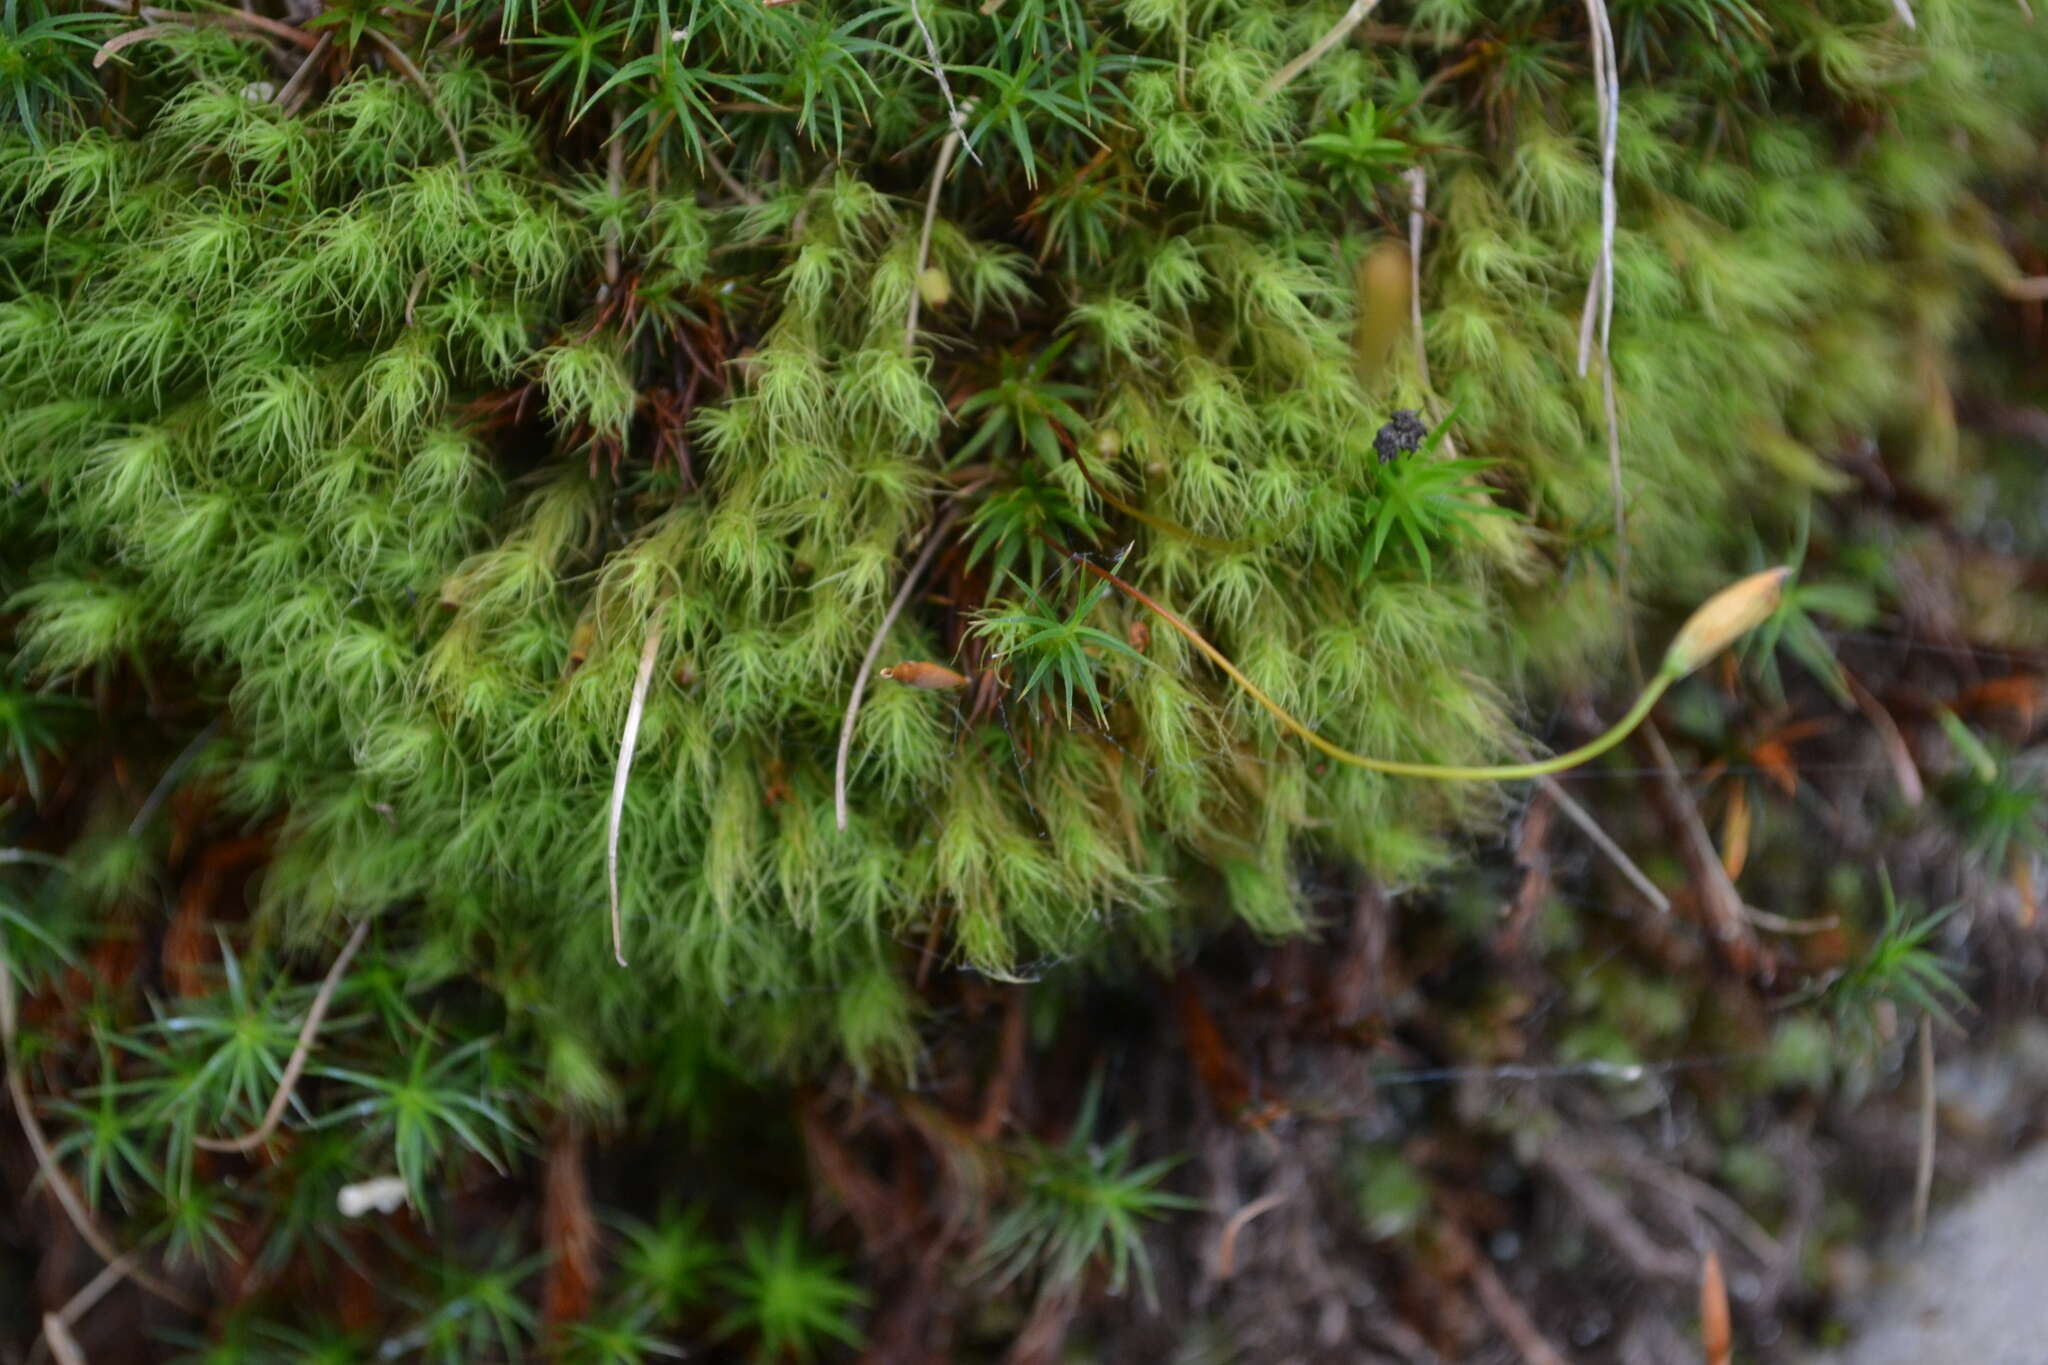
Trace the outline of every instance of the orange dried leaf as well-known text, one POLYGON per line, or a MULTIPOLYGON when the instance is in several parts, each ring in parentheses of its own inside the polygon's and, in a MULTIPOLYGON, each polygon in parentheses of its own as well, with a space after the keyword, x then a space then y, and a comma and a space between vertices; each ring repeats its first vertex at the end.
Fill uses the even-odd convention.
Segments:
POLYGON ((1700 1293, 1701 1336, 1705 1365, 1729 1365, 1732 1351, 1732 1333, 1729 1308, 1722 1268, 1716 1251, 1709 1249, 1702 1267, 1700 1293))
POLYGON ((2022 928, 2032 928, 2038 919, 2039 909, 2036 889, 2034 884, 2032 855, 2024 849, 2015 846, 2011 856, 2011 868, 2015 888, 2019 896, 2019 923, 2022 928))
POLYGON ((1252 1096, 1248 1075, 1241 1061, 1230 1048, 1192 978, 1184 973, 1176 985, 1184 1043, 1194 1070, 1221 1114, 1235 1121, 1250 1108, 1252 1096))
POLYGON ((543 1238, 551 1254, 542 1289, 543 1321, 550 1325, 581 1320, 589 1315, 595 1282, 598 1231, 586 1181, 580 1136, 573 1124, 564 1123, 551 1140, 545 1167, 543 1218, 543 1238))
POLYGON ((1746 863, 1751 831, 1751 815, 1746 788, 1738 784, 1731 788, 1730 798, 1724 819, 1722 835, 1722 863, 1731 882, 1738 878, 1746 863))
POLYGON ((1789 798, 1796 794, 1798 783, 1797 769, 1787 743, 1778 737, 1762 741, 1752 749, 1751 758, 1761 771, 1789 798))
POLYGON ((2004 709, 2013 712, 2030 732, 2034 727, 2042 699, 2042 678, 2029 674, 2018 674, 1989 680, 1966 691, 1958 700, 1955 709, 1962 713, 1989 709, 2004 709))
POLYGON ((881 677, 900 684, 924 690, 943 691, 956 690, 966 687, 969 681, 967 677, 944 666, 922 661, 909 661, 879 670, 881 677))

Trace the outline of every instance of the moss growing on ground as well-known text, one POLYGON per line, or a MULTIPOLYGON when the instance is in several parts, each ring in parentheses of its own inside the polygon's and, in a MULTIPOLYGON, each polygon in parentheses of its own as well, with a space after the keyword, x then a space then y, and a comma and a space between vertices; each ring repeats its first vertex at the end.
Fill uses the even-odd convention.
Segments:
MULTIPOLYGON (((1628 692, 1632 641, 1653 661, 1679 613, 1852 482, 1830 453, 1881 429, 1920 475, 1956 467, 1951 348, 1977 301, 2014 275, 1973 187, 2032 158, 2044 76, 2022 8, 2003 0, 1920 0, 1910 29, 1886 2, 1613 4, 1618 98, 1606 147, 1588 12, 1573 4, 1415 0, 1371 12, 1250 0, 499 2, 86 14, 10 8, 0 90, 21 117, 0 135, 0 457, 26 792, 52 693, 172 721, 174 740, 134 739, 150 771, 66 789, 40 930, 9 950, 35 986, 109 924, 149 930, 194 831, 247 834, 253 951, 336 946, 367 919, 387 981, 346 992, 390 1027, 358 1076, 416 1200, 465 1152, 505 1157, 513 1130, 639 1112, 687 1115, 709 1076, 810 1074, 839 1059, 886 1080, 916 1076, 930 1033, 919 986, 934 964, 1004 981, 1136 958, 1162 964, 1232 924, 1275 938, 1310 927, 1315 866, 1416 883, 1502 821, 1514 793, 1334 766, 1284 732, 1177 634, 1071 561, 1109 567, 1188 619, 1282 706, 1350 750, 1439 763, 1494 764, 1584 737, 1545 719, 1558 697, 1628 692), (451 999, 433 1055, 405 1051, 409 990, 451 999), (867 656, 882 666, 854 713, 839 821, 840 733, 867 656), (165 772, 184 803, 161 819, 143 797, 165 772)), ((219 1115, 258 1121, 290 1030, 250 1043, 219 1115)), ((756 1282, 808 1254, 763 1222, 745 1244, 756 1282)), ((190 1179, 189 1145, 150 1172, 190 1179)), ((134 1064, 165 1084, 182 1052, 134 1064)))

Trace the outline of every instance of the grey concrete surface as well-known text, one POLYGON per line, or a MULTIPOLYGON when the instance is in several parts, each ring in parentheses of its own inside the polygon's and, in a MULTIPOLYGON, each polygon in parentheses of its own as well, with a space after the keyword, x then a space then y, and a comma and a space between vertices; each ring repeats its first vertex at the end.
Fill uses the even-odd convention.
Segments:
POLYGON ((1962 1202, 1935 1215, 1922 1246, 1893 1248, 1866 1292, 1855 1334, 1843 1349, 1815 1358, 1811 1365, 2048 1365, 2048 1147, 2041 1147, 1996 1174, 1962 1202))

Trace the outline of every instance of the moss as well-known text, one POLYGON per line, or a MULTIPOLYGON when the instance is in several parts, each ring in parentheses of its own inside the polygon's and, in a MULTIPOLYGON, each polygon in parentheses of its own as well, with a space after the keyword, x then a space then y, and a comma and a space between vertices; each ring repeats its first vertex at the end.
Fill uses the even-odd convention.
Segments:
MULTIPOLYGON (((1125 940, 1159 953, 1225 917, 1284 934, 1304 922, 1297 859, 1336 856, 1398 879, 1419 876, 1498 809, 1486 793, 1329 770, 1112 596, 1079 620, 1130 649, 1074 647, 1101 714, 1024 696, 962 718, 943 695, 877 692, 855 726, 850 829, 833 828, 831 751, 854 671, 912 547, 955 493, 987 543, 951 552, 888 643, 900 655, 988 667, 968 623, 1039 602, 1062 618, 1090 595, 1033 534, 1075 551, 1134 546, 1127 571, 1191 614, 1257 683, 1344 745, 1390 755, 1481 763, 1515 751, 1523 699, 1615 678, 1614 566, 1599 370, 1578 375, 1578 316, 1598 250, 1599 174, 1580 17, 1570 6, 1422 3, 1391 19, 1433 42, 1343 46, 1268 99, 1261 83, 1339 17, 1339 4, 924 5, 972 151, 957 157, 912 10, 805 5, 455 7, 470 37, 423 59, 432 103, 363 44, 312 77, 302 110, 255 98, 274 73, 233 28, 177 28, 125 51, 122 105, 76 88, 0 141, 0 184, 18 209, 0 312, 0 448, 22 653, 52 678, 180 658, 227 688, 235 807, 283 824, 261 900, 296 933, 383 913, 487 978, 518 962, 614 1066, 691 1018, 766 1062, 848 1050, 864 1067, 903 1068, 916 1049, 902 944, 932 931, 957 964, 998 977, 1125 940), (1380 463, 1373 439, 1395 412, 1444 403, 1506 518, 1438 517, 1391 536, 1348 508, 1386 505, 1406 466, 1380 463), (1408 167, 1431 187, 1420 288, 1432 394, 1401 344, 1362 382, 1351 343, 1381 299, 1357 294, 1358 262, 1406 229, 1408 167), (612 968, 604 922, 604 809, 638 650, 657 625, 662 641, 622 829, 629 972, 612 968), (987 511, 1036 488, 1054 512, 1000 522, 987 511), (1104 502, 1068 450, 1091 451, 1104 502)), ((1969 177, 2019 154, 2041 93, 2008 2, 1925 3, 1914 34, 1874 4, 1625 8, 1613 338, 1633 601, 1646 608, 1699 596, 1752 534, 1781 540, 1840 432, 1908 418, 1971 296, 1969 177)), ((600 1093, 585 1061, 557 1055, 566 1093, 600 1093)))

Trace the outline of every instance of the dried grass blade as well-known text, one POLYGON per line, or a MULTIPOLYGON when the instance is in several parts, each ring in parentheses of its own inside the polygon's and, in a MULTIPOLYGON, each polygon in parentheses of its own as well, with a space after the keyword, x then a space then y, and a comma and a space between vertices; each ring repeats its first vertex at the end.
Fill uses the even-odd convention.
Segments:
POLYGON ((616 963, 623 967, 629 965, 623 951, 619 880, 619 845, 625 797, 646 700, 662 635, 662 627, 658 620, 649 628, 642 650, 621 738, 608 812, 607 845, 607 869, 611 933, 616 963))

